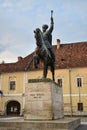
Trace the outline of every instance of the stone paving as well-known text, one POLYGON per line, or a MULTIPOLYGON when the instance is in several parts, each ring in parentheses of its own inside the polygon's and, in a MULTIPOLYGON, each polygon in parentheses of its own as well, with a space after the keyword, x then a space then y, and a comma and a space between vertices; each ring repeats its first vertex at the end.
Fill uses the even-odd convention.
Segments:
POLYGON ((80 125, 79 127, 74 130, 87 130, 87 125, 80 125))

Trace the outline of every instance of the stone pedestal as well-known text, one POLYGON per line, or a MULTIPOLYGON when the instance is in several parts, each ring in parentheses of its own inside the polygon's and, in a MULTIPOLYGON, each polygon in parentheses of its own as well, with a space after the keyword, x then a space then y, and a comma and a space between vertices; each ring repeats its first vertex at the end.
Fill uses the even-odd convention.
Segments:
POLYGON ((25 94, 25 106, 24 115, 24 119, 33 120, 49 120, 62 118, 64 117, 63 108, 63 103, 62 88, 58 86, 59 85, 49 79, 31 79, 27 85, 26 83, 25 94))

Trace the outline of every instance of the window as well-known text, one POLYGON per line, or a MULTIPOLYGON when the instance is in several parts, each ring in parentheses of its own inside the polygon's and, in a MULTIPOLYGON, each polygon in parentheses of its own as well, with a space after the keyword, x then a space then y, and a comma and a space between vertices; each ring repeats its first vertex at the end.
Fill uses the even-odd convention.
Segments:
POLYGON ((77 87, 82 87, 82 79, 83 78, 79 77, 77 79, 77 87))
POLYGON ((59 86, 62 87, 62 79, 58 79, 57 81, 59 86))
POLYGON ((78 103, 78 111, 83 111, 83 103, 78 103))
POLYGON ((16 86, 16 85, 15 81, 10 81, 10 90, 15 90, 16 86))
POLYGON ((15 76, 11 76, 10 78, 9 76, 9 90, 16 90, 16 77, 15 76))

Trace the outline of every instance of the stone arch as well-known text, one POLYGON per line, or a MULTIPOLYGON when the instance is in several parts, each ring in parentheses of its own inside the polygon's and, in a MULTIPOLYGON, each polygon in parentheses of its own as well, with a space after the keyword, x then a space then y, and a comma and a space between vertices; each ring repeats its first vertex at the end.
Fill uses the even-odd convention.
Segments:
POLYGON ((20 103, 18 101, 14 100, 11 100, 7 102, 6 109, 6 114, 10 116, 16 116, 20 115, 21 107, 20 103))

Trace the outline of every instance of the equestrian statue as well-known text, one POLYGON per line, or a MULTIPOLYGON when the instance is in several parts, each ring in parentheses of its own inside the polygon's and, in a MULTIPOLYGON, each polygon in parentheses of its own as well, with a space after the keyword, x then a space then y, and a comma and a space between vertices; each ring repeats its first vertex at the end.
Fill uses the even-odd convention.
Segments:
POLYGON ((34 64, 35 68, 38 68, 38 65, 40 61, 40 59, 43 63, 44 68, 43 69, 43 78, 46 78, 47 76, 48 69, 49 65, 52 73, 52 78, 53 82, 55 80, 54 76, 55 68, 55 57, 54 53, 52 49, 52 32, 54 27, 53 16, 53 11, 51 11, 51 23, 49 28, 48 30, 48 25, 46 24, 45 23, 42 27, 42 31, 38 28, 37 27, 34 31, 34 36, 36 40, 36 44, 37 46, 35 50, 35 54, 33 60, 34 58, 34 64))

